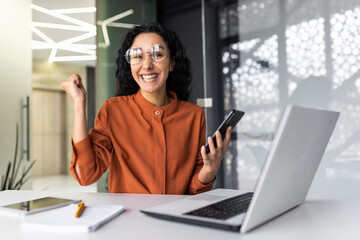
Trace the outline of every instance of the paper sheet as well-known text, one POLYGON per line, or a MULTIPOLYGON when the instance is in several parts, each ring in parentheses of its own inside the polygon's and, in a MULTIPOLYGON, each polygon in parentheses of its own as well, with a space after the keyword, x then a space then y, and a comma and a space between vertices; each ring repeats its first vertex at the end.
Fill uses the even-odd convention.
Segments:
POLYGON ((28 216, 25 217, 22 226, 24 230, 39 231, 61 232, 65 231, 68 233, 81 233, 95 231, 99 227, 114 218, 120 214, 124 211, 124 207, 121 205, 114 205, 92 206, 86 206, 81 216, 78 218, 74 217, 77 210, 77 204, 72 204, 65 207, 60 208, 28 216))

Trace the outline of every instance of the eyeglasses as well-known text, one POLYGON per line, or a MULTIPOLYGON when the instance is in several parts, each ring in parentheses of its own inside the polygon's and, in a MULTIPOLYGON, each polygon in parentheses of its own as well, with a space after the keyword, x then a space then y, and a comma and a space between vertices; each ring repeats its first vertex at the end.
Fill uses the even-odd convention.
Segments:
POLYGON ((167 58, 168 54, 167 50, 162 46, 158 44, 155 45, 150 48, 150 52, 145 52, 140 48, 135 47, 133 48, 129 48, 124 55, 126 60, 129 64, 134 65, 142 63, 145 58, 145 53, 148 53, 151 60, 158 63, 162 62, 167 58))

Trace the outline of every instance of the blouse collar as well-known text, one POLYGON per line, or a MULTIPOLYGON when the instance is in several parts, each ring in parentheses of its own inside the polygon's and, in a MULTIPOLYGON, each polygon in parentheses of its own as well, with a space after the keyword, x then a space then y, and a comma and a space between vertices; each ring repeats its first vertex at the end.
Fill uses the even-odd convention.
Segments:
POLYGON ((137 93, 135 95, 135 100, 141 109, 146 115, 151 117, 155 116, 159 116, 161 115, 165 117, 170 115, 177 111, 179 102, 178 101, 176 93, 172 91, 168 91, 168 96, 173 99, 170 103, 164 106, 160 107, 158 107, 154 105, 144 98, 140 90, 140 88, 137 93))

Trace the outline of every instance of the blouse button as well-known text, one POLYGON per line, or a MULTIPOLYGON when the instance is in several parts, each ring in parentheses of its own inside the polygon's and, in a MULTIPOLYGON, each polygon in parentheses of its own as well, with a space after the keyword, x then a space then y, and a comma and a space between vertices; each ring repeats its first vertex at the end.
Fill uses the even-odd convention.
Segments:
POLYGON ((155 115, 159 116, 161 113, 159 110, 156 110, 155 113, 155 115))

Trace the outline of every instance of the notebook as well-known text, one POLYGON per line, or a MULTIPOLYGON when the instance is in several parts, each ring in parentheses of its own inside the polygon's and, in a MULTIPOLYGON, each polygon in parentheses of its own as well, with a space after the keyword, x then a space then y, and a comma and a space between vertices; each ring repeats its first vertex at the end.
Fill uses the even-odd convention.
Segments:
POLYGON ((182 199, 140 210, 144 213, 154 217, 180 222, 227 230, 238 231, 245 233, 278 216, 294 208, 304 202, 309 189, 339 116, 339 112, 303 107, 295 105, 287 105, 283 113, 259 178, 253 193, 247 193, 239 190, 223 189, 217 189, 182 199), (248 205, 242 213, 235 205, 234 198, 243 194, 247 194, 248 205), (229 202, 233 209, 225 210, 219 202, 229 202), (212 207, 211 215, 206 215, 212 207), (227 214, 231 215, 224 218, 227 214))
POLYGON ((120 214, 124 211, 124 207, 121 205, 114 205, 92 206, 86 206, 82 213, 80 217, 76 218, 75 214, 78 208, 78 204, 70 204, 70 205, 52 210, 47 211, 32 215, 25 216, 22 225, 22 229, 29 231, 63 232, 70 233, 85 233, 94 231, 120 214))

